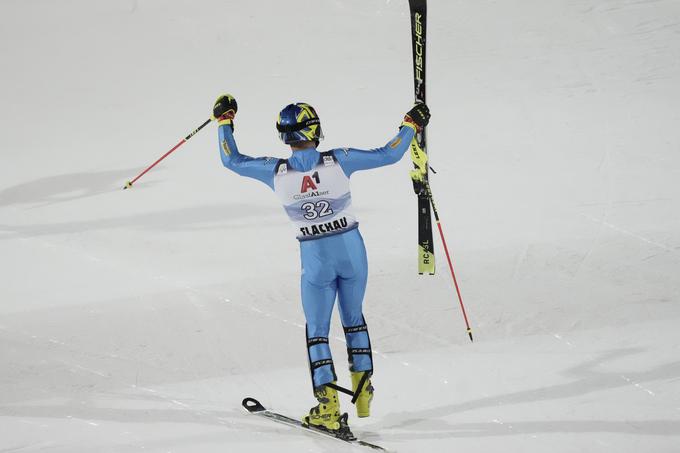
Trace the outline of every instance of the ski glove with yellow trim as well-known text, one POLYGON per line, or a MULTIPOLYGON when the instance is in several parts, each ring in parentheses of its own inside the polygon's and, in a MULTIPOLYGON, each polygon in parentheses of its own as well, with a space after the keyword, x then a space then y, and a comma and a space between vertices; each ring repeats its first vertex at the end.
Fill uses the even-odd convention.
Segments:
POLYGON ((212 118, 217 120, 219 125, 229 125, 233 131, 234 129, 233 120, 236 114, 238 107, 235 98, 229 94, 223 94, 217 98, 214 104, 212 118))
POLYGON ((416 103, 412 109, 408 111, 404 118, 402 126, 409 126, 413 128, 418 132, 422 131, 423 128, 426 127, 429 122, 431 115, 428 106, 424 103, 416 103))

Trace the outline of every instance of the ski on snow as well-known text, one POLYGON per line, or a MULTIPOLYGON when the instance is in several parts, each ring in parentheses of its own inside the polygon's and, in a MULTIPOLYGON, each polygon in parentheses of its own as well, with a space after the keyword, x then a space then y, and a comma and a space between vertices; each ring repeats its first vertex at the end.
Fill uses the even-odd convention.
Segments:
MULTIPOLYGON (((413 69, 415 101, 424 103, 426 99, 426 22, 427 0, 409 0, 411 26, 413 69)), ((427 188, 427 163, 422 181, 413 180, 413 185, 418 201, 418 273, 434 275, 435 271, 435 261, 431 215, 430 199, 427 188)), ((427 155, 425 128, 416 137, 420 150, 427 155)))
POLYGON ((284 424, 291 427, 298 428, 309 431, 334 439, 351 444, 367 447, 379 451, 389 451, 382 447, 356 438, 352 433, 348 431, 341 433, 336 433, 313 426, 303 424, 302 421, 277 413, 265 408, 260 402, 253 398, 247 397, 242 401, 242 406, 248 413, 272 420, 279 423, 284 424))

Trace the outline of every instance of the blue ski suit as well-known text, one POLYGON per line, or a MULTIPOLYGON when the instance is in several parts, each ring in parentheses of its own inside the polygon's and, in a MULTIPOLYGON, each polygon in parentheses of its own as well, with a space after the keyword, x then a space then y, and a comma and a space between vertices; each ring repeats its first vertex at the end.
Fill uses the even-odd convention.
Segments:
POLYGON ((413 127, 404 126, 384 147, 368 150, 343 148, 321 153, 315 149, 296 150, 287 160, 265 157, 255 158, 239 153, 230 125, 220 125, 218 134, 221 159, 224 166, 240 175, 256 179, 263 182, 276 192, 295 192, 290 203, 284 202, 284 207, 292 221, 298 225, 301 261, 301 295, 306 324, 306 338, 312 382, 315 388, 337 380, 328 340, 332 310, 337 296, 340 316, 345 333, 350 371, 373 371, 373 365, 370 340, 362 308, 368 275, 366 249, 355 218, 351 214, 343 215, 351 204, 348 179, 354 172, 393 164, 400 160, 408 148, 415 134, 413 127), (315 201, 332 192, 324 190, 324 181, 336 181, 338 196, 328 201, 315 201), (333 220, 316 223, 324 215, 333 220))

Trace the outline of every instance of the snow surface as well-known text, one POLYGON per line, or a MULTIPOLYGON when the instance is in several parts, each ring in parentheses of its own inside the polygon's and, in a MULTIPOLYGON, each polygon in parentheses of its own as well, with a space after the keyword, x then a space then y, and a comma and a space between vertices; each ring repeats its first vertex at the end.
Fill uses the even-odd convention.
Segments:
MULTIPOLYGON (((2 167, 0 171, 0 452, 347 452, 351 447, 246 415, 239 406, 247 394, 288 415, 300 416, 312 405, 298 288, 299 256, 287 218, 266 185, 234 176, 221 166, 212 124, 127 191, 122 186, 208 117, 214 98, 227 90, 240 101, 235 134, 244 153, 286 157, 273 126, 278 110, 290 101, 310 101, 322 115, 327 147, 378 147, 390 138, 413 100, 408 11, 405 1, 351 0, 230 1, 146 0, 0 1, 2 167)), ((407 174, 409 161, 353 177, 354 202, 369 252, 370 276, 365 308, 376 353, 374 416, 350 421, 357 434, 398 452, 680 452, 680 107, 680 4, 675 0, 442 0, 429 2, 428 93, 433 116, 429 133, 433 188, 476 339, 469 343, 438 239, 438 275, 431 277, 416 274, 416 203, 407 174)), ((344 370, 344 345, 336 316, 332 344, 339 372, 344 370)))

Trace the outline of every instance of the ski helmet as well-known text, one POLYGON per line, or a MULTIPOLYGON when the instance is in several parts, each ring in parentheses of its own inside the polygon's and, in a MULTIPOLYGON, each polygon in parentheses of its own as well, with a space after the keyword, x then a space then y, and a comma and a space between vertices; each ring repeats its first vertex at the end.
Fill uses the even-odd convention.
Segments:
POLYGON ((319 141, 323 139, 323 134, 321 129, 320 120, 314 108, 308 104, 304 103, 288 104, 280 113, 276 126, 282 141, 287 144, 304 141, 315 141, 318 147, 319 141))

